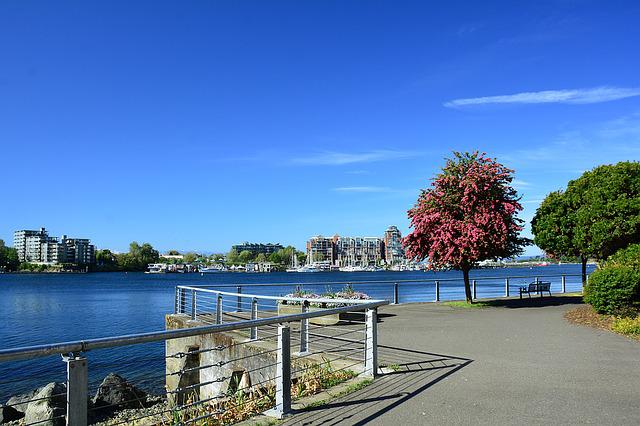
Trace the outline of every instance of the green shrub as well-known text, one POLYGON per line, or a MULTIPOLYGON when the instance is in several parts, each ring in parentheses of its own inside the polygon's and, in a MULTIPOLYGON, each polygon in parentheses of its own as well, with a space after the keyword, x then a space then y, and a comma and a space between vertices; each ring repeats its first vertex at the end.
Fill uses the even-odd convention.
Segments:
POLYGON ((606 264, 608 266, 628 266, 636 269, 640 269, 640 244, 632 244, 626 248, 619 250, 614 254, 607 259, 606 264))
POLYGON ((613 322, 612 326, 612 330, 619 333, 627 335, 636 336, 640 336, 640 316, 635 318, 618 318, 613 322))
POLYGON ((589 278, 589 283, 585 289, 584 301, 592 305, 597 312, 603 314, 628 315, 634 315, 640 305, 640 269, 616 264, 609 264, 604 267, 593 272, 589 278))

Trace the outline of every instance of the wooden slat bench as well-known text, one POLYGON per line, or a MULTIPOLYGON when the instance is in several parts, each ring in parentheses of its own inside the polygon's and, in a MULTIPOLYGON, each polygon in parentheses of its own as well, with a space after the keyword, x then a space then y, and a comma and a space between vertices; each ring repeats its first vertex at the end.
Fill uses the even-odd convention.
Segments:
POLYGON ((522 295, 526 293, 530 298, 532 293, 539 293, 542 298, 543 296, 543 292, 548 292, 550 297, 551 295, 550 289, 551 283, 549 282, 538 281, 538 282, 527 284, 529 285, 520 287, 520 299, 522 299, 522 295))

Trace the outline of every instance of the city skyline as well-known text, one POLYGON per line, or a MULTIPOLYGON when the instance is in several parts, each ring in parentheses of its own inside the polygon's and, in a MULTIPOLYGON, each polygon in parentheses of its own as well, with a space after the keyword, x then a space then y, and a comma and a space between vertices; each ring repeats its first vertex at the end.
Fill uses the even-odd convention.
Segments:
MULTIPOLYGON (((79 4, 69 7, 45 3, 2 3, 0 12, 0 51, 7 65, 0 70, 0 164, 10 184, 3 186, 0 238, 10 244, 14 230, 46 227, 89 237, 97 246, 126 252, 130 241, 148 242, 160 250, 223 252, 243 241, 275 241, 301 249, 312 235, 377 235, 392 223, 406 236, 409 231, 406 213, 452 152, 481 150, 515 170, 514 185, 523 197, 524 236, 531 237, 529 222, 543 197, 596 165, 640 158, 640 87, 637 48, 640 5, 632 2, 615 3, 549 1, 542 5, 505 2, 490 5, 454 2, 436 6, 422 3, 357 2, 292 3, 259 2, 194 4, 145 3, 79 4)), ((526 254, 539 254, 537 247, 528 247, 526 254)))

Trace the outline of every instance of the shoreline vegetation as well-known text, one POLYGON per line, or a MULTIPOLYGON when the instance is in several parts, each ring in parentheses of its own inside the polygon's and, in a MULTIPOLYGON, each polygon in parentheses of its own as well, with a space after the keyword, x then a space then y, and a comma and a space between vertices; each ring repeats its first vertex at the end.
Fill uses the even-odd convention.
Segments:
MULTIPOLYGON (((51 265, 33 264, 27 263, 20 266, 19 270, 0 270, 0 274, 76 274, 99 273, 113 273, 122 272, 126 273, 133 272, 143 273, 147 270, 133 269, 107 268, 95 267, 79 267, 75 265, 69 265, 65 268, 60 265, 51 265)), ((522 261, 489 266, 476 266, 470 270, 525 268, 538 267, 543 267, 553 265, 580 265, 580 262, 559 262, 549 259, 543 262, 535 261, 522 261)), ((257 272, 248 272, 241 270, 227 270, 226 273, 247 273, 254 274, 257 272)), ((259 272, 261 273, 284 272, 284 268, 275 268, 270 272, 259 272)), ((388 269, 384 272, 406 272, 388 269)), ((591 261, 587 264, 598 265, 596 261, 591 261)), ((328 271, 325 272, 335 273, 340 271, 328 271)), ((449 269, 439 269, 439 271, 445 271, 449 269)), ((359 271, 362 272, 374 272, 372 271, 359 271)))

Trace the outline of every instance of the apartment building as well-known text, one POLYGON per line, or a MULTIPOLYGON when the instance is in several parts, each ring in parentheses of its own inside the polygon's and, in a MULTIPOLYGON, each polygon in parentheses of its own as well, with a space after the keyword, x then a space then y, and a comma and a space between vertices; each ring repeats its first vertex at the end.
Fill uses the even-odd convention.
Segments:
POLYGON ((337 257, 336 244, 340 237, 336 235, 332 237, 325 237, 321 235, 318 235, 311 238, 307 243, 306 250, 307 258, 309 263, 324 261, 329 261, 332 266, 335 263, 337 257))
POLYGON ((373 266, 381 264, 384 259, 384 242, 382 238, 376 237, 339 237, 336 243, 337 252, 336 265, 340 267, 349 266, 373 266))
POLYGON ((45 228, 41 228, 37 231, 33 230, 21 230, 14 232, 14 246, 17 250, 18 256, 20 262, 42 263, 54 264, 59 263, 72 263, 80 265, 95 264, 95 246, 91 244, 89 239, 68 238, 65 234, 59 241, 58 238, 49 236, 45 228))
POLYGON ((257 255, 261 253, 267 255, 267 256, 284 248, 281 244, 277 243, 265 243, 267 244, 259 243, 254 243, 244 242, 244 243, 231 246, 233 251, 234 250, 239 253, 243 251, 250 251, 253 255, 257 255))
POLYGON ((391 265, 401 263, 405 260, 401 234, 396 226, 390 226, 385 232, 384 237, 342 237, 336 234, 332 237, 314 236, 308 240, 306 249, 308 262, 329 261, 334 267, 357 266, 364 267, 378 265, 385 263, 391 265))

